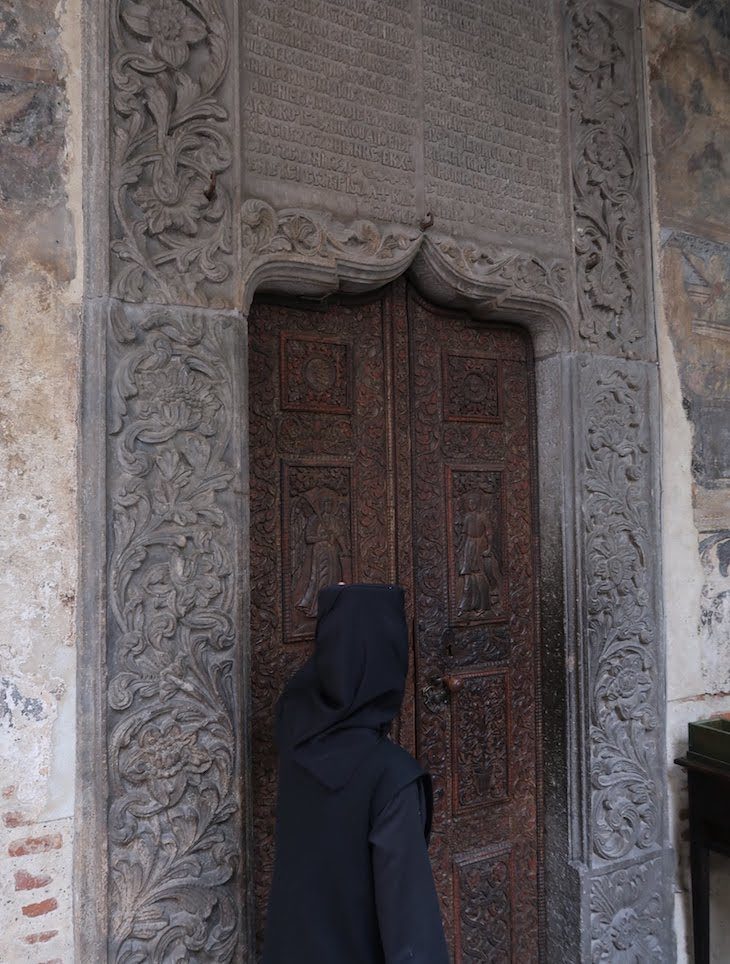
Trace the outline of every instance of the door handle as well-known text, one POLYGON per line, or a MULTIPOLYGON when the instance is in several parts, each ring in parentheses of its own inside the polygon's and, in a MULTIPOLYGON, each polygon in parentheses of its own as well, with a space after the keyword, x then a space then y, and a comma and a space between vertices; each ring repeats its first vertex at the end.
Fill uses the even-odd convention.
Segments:
POLYGON ((427 709, 431 712, 436 712, 446 706, 450 701, 451 695, 458 692, 463 687, 463 679, 453 676, 444 676, 432 679, 422 690, 422 695, 423 701, 427 709))

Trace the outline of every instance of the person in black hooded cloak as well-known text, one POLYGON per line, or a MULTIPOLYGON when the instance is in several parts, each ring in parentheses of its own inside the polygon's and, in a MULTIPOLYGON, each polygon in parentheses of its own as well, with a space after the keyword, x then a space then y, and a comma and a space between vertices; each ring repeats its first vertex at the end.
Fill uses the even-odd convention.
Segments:
POLYGON ((402 589, 396 585, 334 585, 319 591, 315 653, 287 684, 278 705, 276 738, 279 752, 279 785, 276 828, 276 854, 264 945, 263 964, 448 964, 449 960, 427 848, 432 808, 431 781, 411 756, 387 738, 387 732, 402 703, 408 666, 408 641, 402 589))

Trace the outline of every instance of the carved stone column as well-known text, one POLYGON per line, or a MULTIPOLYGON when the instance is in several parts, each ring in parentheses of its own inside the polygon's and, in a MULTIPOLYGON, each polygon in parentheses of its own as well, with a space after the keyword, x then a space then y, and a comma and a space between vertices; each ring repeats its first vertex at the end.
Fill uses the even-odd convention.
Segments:
POLYGON ((113 0, 90 6, 87 27, 87 284, 81 480, 84 538, 79 688, 79 834, 77 850, 77 946, 80 961, 240 960, 247 936, 245 783, 247 736, 243 699, 248 581, 244 563, 248 532, 244 486, 247 363, 245 321, 234 311, 239 287, 237 5, 230 0, 113 0))
POLYGON ((584 731, 588 737, 585 787, 586 822, 582 830, 584 862, 589 879, 590 946, 582 950, 593 962, 626 959, 671 961, 674 957, 669 886, 669 854, 665 806, 666 780, 664 725, 666 697, 661 602, 659 519, 659 400, 652 298, 648 192, 643 103, 643 58, 636 5, 604 0, 567 0, 568 75, 573 157, 573 197, 580 346, 585 353, 576 373, 576 432, 580 582, 578 587, 581 672, 579 712, 585 713, 584 731))
POLYGON ((245 336, 235 316, 182 308, 128 308, 111 303, 108 348, 108 507, 110 522, 108 553, 107 752, 109 807, 109 960, 231 960, 244 931, 242 760, 245 744, 241 697, 243 663, 241 549, 249 534, 241 505, 242 401, 239 388, 245 372, 245 336))

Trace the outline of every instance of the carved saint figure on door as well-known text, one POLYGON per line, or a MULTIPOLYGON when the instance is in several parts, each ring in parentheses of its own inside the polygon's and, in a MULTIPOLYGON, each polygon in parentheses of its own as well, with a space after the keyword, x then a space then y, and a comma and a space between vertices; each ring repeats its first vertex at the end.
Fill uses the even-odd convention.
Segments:
POLYGON ((304 587, 295 605, 297 610, 313 620, 317 614, 317 597, 320 589, 343 580, 349 575, 345 570, 345 557, 349 555, 348 542, 347 507, 341 498, 328 489, 320 489, 306 493, 294 503, 292 525, 292 545, 294 556, 294 584, 304 587))
POLYGON ((488 502, 480 490, 474 489, 469 491, 462 497, 461 529, 458 545, 458 572, 462 579, 462 590, 458 608, 459 615, 486 613, 498 606, 500 595, 501 573, 496 544, 496 538, 488 502))

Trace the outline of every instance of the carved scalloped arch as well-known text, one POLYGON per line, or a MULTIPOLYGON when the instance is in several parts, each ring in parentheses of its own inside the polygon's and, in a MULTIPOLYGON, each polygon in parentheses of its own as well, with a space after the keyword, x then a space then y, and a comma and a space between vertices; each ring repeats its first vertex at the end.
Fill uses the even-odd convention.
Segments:
POLYGON ((427 299, 440 306, 465 310, 476 318, 517 321, 530 331, 537 356, 570 351, 574 346, 571 297, 571 268, 567 260, 545 258, 510 247, 457 243, 453 238, 365 220, 344 223, 323 212, 298 209, 275 210, 263 200, 248 199, 242 209, 243 272, 239 302, 246 313, 256 293, 262 292, 320 298, 339 291, 356 293, 374 290, 406 274, 427 299))

